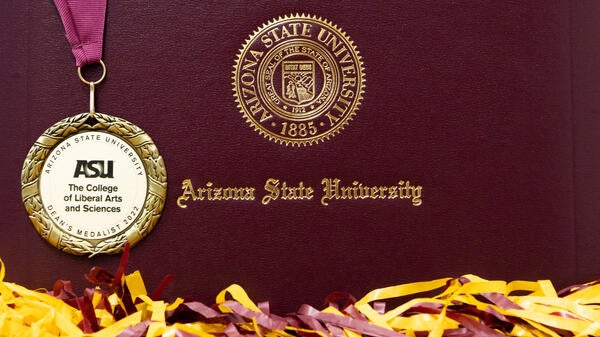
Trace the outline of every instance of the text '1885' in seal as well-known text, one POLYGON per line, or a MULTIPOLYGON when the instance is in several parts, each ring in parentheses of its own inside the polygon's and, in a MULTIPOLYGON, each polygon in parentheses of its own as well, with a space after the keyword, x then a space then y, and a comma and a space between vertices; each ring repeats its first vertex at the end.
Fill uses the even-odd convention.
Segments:
POLYGON ((30 218, 39 234, 62 251, 79 255, 106 253, 115 253, 121 250, 125 242, 136 243, 149 233, 156 224, 164 206, 166 194, 166 172, 162 158, 148 135, 136 126, 122 119, 108 115, 96 113, 92 119, 87 113, 65 119, 51 127, 39 137, 26 158, 21 176, 23 201, 30 218))
POLYGON ((237 103, 246 120, 256 131, 273 141, 288 145, 308 145, 328 139, 339 132, 352 119, 359 107, 364 89, 365 76, 362 61, 357 49, 351 40, 341 29, 327 20, 302 14, 289 16, 270 21, 258 29, 244 44, 237 58, 234 68, 233 85, 237 103))

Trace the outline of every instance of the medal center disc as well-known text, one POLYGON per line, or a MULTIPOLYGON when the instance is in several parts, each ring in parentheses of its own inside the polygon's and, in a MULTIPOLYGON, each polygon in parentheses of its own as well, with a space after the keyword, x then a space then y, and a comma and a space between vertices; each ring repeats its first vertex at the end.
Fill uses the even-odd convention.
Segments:
POLYGON ((115 235, 129 228, 139 216, 144 206, 148 185, 146 170, 141 159, 132 146, 121 138, 110 133, 98 131, 79 132, 66 138, 52 149, 44 163, 40 175, 40 196, 46 212, 57 226, 68 235, 87 240, 104 239, 115 235))

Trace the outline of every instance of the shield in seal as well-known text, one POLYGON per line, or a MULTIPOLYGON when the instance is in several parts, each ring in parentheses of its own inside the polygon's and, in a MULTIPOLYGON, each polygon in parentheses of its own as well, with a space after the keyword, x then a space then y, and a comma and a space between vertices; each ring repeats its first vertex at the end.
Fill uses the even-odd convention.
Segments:
POLYGON ((296 60, 292 61, 282 61, 282 88, 282 97, 290 103, 301 104, 314 99, 315 95, 315 65, 313 60, 296 60))

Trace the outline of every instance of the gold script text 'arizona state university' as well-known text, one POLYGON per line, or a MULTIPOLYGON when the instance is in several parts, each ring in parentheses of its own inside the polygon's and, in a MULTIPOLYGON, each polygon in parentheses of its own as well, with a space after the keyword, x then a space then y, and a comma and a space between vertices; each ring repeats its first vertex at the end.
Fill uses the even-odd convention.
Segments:
POLYGON ((411 202, 412 206, 421 206, 423 202, 423 187, 408 180, 401 179, 391 184, 375 185, 364 183, 358 180, 354 180, 349 184, 338 178, 322 178, 319 196, 319 189, 302 181, 295 183, 276 178, 269 178, 265 181, 262 193, 258 188, 247 186, 234 186, 217 184, 212 181, 208 181, 204 184, 195 186, 191 179, 182 180, 181 193, 177 200, 177 205, 181 208, 187 208, 189 202, 228 202, 251 201, 260 200, 263 205, 269 205, 276 201, 310 201, 316 198, 320 200, 320 205, 327 206, 333 201, 367 201, 386 202, 407 200, 411 202))

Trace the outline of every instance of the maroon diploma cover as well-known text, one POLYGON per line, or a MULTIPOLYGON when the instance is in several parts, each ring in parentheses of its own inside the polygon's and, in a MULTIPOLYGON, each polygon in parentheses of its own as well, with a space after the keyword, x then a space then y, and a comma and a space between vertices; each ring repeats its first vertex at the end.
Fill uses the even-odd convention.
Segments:
MULTIPOLYGON (((490 279, 551 279, 558 287, 600 278, 600 255, 595 252, 600 235, 600 39, 598 32, 599 2, 419 2, 353 1, 325 3, 317 1, 139 2, 108 1, 103 56, 109 74, 97 90, 96 111, 118 111, 119 116, 144 127, 160 149, 169 177, 165 209, 154 231, 132 249, 129 269, 140 269, 151 289, 168 273, 176 276, 166 293, 170 296, 189 296, 211 304, 216 293, 231 283, 240 283, 256 301, 270 300, 275 312, 294 311, 302 302, 318 306, 331 291, 348 291, 359 297, 371 289, 406 282, 471 273, 490 279), (303 32, 302 23, 289 22, 285 29, 255 33, 270 22, 295 15, 320 18, 330 24, 321 37, 338 56, 319 61, 318 24, 303 32), (313 63, 291 57, 279 70, 270 70, 268 62, 278 62, 277 55, 268 55, 268 47, 277 48, 278 39, 306 39, 296 50, 281 48, 281 55, 312 55, 313 63), (274 86, 271 109, 286 118, 272 119, 253 108, 252 90, 269 91, 270 82, 274 86), (340 114, 313 120, 310 112, 297 107, 315 99, 315 112, 337 88, 331 102, 340 114), (346 125, 314 141, 296 140, 344 117, 349 108, 354 112, 346 125), (328 88, 326 69, 329 64, 334 80, 328 88), (364 88, 351 77, 362 72, 364 88), (277 104, 277 94, 293 105, 277 104)), ((32 288, 51 287, 55 279, 72 279, 80 289, 87 285, 81 276, 94 264, 112 268, 118 264, 119 255, 75 256, 59 251, 37 235, 22 204, 19 177, 28 148, 47 127, 66 116, 87 111, 88 88, 80 84, 56 9, 50 1, 0 2, 0 102, 1 130, 0 257, 7 266, 6 280, 32 288)))

